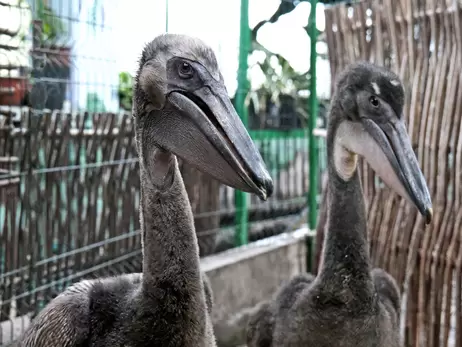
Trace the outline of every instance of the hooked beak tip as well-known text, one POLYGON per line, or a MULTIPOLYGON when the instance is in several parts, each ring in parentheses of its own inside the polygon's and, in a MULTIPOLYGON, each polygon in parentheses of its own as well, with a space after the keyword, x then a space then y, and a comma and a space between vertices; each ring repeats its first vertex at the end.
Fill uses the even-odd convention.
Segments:
POLYGON ((261 200, 265 201, 272 195, 274 187, 273 181, 270 176, 267 173, 260 181, 258 185, 258 190, 259 190, 257 194, 261 200))
POLYGON ((261 199, 259 200, 265 201, 273 194, 274 184, 269 172, 268 171, 261 158, 255 162, 252 162, 256 165, 250 165, 250 171, 248 177, 251 177, 252 182, 248 188, 251 188, 251 191, 261 199))
POLYGON ((265 201, 267 200, 267 198, 271 197, 274 188, 272 179, 270 178, 269 178, 264 182, 264 186, 262 190, 263 193, 260 198, 265 201))
POLYGON ((264 201, 268 200, 267 199, 267 192, 264 190, 263 189, 259 195, 259 198, 264 201))
POLYGON ((430 224, 432 220, 433 216, 433 209, 431 207, 426 209, 424 215, 425 217, 425 221, 426 225, 430 224))

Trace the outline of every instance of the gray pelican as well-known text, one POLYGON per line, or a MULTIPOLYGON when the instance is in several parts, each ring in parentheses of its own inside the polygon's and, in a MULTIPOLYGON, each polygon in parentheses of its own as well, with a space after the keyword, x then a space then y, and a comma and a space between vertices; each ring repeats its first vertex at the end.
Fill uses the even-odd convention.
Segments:
POLYGON ((327 137, 328 173, 328 225, 320 269, 316 278, 310 275, 299 275, 283 286, 273 300, 267 302, 248 320, 247 340, 249 347, 277 346, 356 347, 398 347, 399 343, 400 294, 395 280, 383 269, 372 269, 368 248, 366 212, 358 170, 358 156, 362 156, 387 185, 416 206, 429 224, 432 217, 431 197, 405 128, 403 112, 404 89, 398 76, 384 68, 368 63, 361 62, 349 66, 339 77, 331 103, 327 137))
POLYGON ((136 140, 140 163, 141 197, 140 205, 143 257, 143 273, 77 283, 58 296, 42 310, 19 341, 17 346, 32 347, 87 347, 196 346, 207 347, 216 345, 209 313, 211 302, 210 288, 203 283, 205 279, 200 270, 198 248, 190 205, 178 165, 177 156, 223 183, 232 187, 257 194, 262 200, 272 194, 273 183, 260 155, 230 101, 213 51, 200 40, 186 36, 167 34, 156 38, 143 49, 134 89, 133 115, 135 119, 136 140))

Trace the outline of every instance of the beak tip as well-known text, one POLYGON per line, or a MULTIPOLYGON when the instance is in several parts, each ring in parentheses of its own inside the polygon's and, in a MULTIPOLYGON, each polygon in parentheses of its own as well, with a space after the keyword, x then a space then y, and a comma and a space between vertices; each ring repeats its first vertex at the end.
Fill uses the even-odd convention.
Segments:
POLYGON ((432 220, 433 216, 433 209, 431 207, 426 209, 424 215, 425 217, 425 221, 426 225, 430 224, 432 220))
POLYGON ((262 201, 266 201, 272 195, 274 187, 273 181, 269 175, 268 173, 265 178, 260 181, 261 183, 258 185, 259 187, 257 194, 262 201))

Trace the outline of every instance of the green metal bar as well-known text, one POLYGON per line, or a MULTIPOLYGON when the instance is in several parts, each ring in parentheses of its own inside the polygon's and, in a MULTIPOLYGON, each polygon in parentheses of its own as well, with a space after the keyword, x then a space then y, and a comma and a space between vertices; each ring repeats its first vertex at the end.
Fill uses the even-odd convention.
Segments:
POLYGON ((317 138, 313 133, 317 123, 318 105, 316 85, 316 70, 317 54, 316 47, 318 31, 316 25, 316 16, 317 0, 310 0, 311 6, 308 25, 310 40, 310 68, 311 72, 310 77, 310 91, 309 102, 310 106, 309 129, 309 194, 308 198, 309 214, 309 218, 308 223, 311 230, 316 229, 317 219, 317 197, 318 193, 317 189, 318 185, 318 153, 317 138))
POLYGON ((297 129, 283 130, 265 129, 260 130, 249 130, 249 134, 254 141, 263 140, 281 139, 294 138, 307 138, 309 132, 305 129, 297 129))
MULTIPOLYGON (((248 57, 250 50, 250 42, 251 34, 249 26, 249 0, 241 0, 240 21, 240 34, 239 57, 238 75, 237 78, 238 82, 235 101, 236 110, 246 128, 248 124, 248 117, 247 110, 245 106, 245 101, 249 87, 249 82, 247 78, 248 62, 248 57)), ((241 191, 235 189, 235 206, 236 210, 235 221, 236 226, 235 233, 235 246, 243 245, 248 243, 248 195, 241 191)))
POLYGON ((44 2, 43 0, 39 0, 37 1, 38 5, 38 11, 41 15, 43 13, 44 9, 44 2))
POLYGON ((169 0, 165 0, 166 4, 166 8, 165 19, 166 22, 165 27, 165 32, 168 33, 168 27, 169 11, 168 7, 169 3, 169 0))

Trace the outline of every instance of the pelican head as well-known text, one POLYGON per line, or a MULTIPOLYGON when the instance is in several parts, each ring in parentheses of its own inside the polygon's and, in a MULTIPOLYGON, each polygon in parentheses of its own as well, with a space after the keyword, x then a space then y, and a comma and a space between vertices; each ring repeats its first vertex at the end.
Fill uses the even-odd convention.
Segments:
POLYGON ((330 121, 330 127, 335 126, 333 139, 334 145, 334 165, 341 179, 348 180, 356 167, 357 155, 362 156, 389 187, 416 206, 425 219, 427 224, 431 222, 432 216, 432 203, 428 188, 414 152, 405 126, 403 113, 404 99, 404 89, 399 77, 387 69, 369 63, 361 62, 348 67, 338 79, 336 93, 332 107, 337 108, 340 112, 333 112, 333 117, 330 121))
POLYGON ((223 183, 237 189, 257 194, 261 199, 265 199, 273 193, 273 183, 259 152, 236 112, 229 97, 213 51, 201 40, 183 35, 166 34, 158 37, 146 45, 141 57, 134 92, 134 114, 137 119, 137 138, 142 142, 147 142, 172 153, 223 183))

